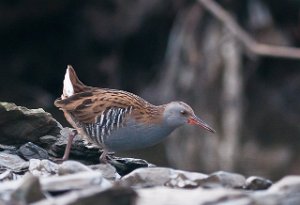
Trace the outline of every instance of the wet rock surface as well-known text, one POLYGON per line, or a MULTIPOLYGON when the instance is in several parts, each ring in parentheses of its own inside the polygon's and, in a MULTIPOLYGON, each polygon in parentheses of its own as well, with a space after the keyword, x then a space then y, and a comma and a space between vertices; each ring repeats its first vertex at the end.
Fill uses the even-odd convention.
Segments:
POLYGON ((199 205, 216 204, 250 205, 257 204, 271 205, 284 204, 300 204, 300 176, 288 176, 275 183, 262 177, 256 176, 244 176, 240 174, 222 171, 206 174, 173 169, 165 167, 158 167, 142 159, 124 158, 110 156, 109 164, 99 164, 99 150, 85 144, 79 136, 75 137, 70 158, 72 159, 61 163, 54 159, 62 156, 68 134, 72 132, 70 128, 62 128, 50 115, 39 109, 34 111, 9 104, 1 104, 0 110, 7 119, 0 117, 0 126, 8 125, 14 132, 8 135, 0 134, 0 204, 33 204, 37 205, 60 204, 86 204, 96 202, 100 204, 135 204, 139 205, 156 204, 195 204, 199 205), (44 131, 36 122, 43 122, 44 131), (24 130, 18 129, 18 126, 29 127, 24 130), (31 134, 26 132, 31 129, 31 134), (13 112, 8 114, 4 112, 13 112))

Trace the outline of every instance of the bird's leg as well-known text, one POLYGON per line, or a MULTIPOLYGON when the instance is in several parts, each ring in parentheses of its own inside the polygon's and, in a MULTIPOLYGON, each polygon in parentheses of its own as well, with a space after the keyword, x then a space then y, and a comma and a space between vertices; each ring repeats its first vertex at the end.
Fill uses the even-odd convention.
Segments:
POLYGON ((67 160, 69 157, 70 152, 73 140, 77 133, 76 129, 75 131, 74 129, 68 136, 67 144, 65 149, 63 157, 59 160, 63 161, 67 160))
POLYGON ((77 133, 77 131, 75 130, 73 131, 69 134, 67 143, 64 154, 62 160, 64 161, 68 159, 69 157, 70 152, 72 144, 74 138, 77 133))

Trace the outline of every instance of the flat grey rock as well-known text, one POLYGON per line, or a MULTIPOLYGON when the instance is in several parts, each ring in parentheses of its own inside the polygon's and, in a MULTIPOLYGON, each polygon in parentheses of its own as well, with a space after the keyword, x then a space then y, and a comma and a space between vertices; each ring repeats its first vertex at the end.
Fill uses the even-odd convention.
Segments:
POLYGON ((99 164, 95 165, 90 165, 89 168, 95 171, 100 171, 104 178, 106 178, 107 180, 114 181, 119 180, 121 177, 117 172, 115 167, 110 164, 99 164))
POLYGON ((216 186, 214 185, 230 188, 242 188, 245 186, 246 180, 244 176, 240 174, 227 172, 222 171, 218 171, 211 174, 204 180, 203 181, 203 185, 208 186, 216 186))
POLYGON ((71 160, 67 160, 69 161, 64 161, 63 163, 58 166, 58 174, 61 175, 65 175, 77 173, 82 172, 92 172, 93 170, 87 166, 79 162, 71 160))
POLYGON ((92 187, 81 190, 78 190, 53 198, 50 200, 42 200, 36 203, 31 204, 34 205, 51 205, 55 204, 60 205, 81 205, 94 204, 117 205, 136 205, 136 200, 137 196, 136 192, 132 189, 128 187, 114 187, 105 189, 101 189, 97 187, 92 187))
POLYGON ((202 173, 184 171, 171 169, 169 168, 155 167, 153 168, 140 168, 135 170, 121 179, 122 183, 130 186, 137 187, 143 187, 164 186, 180 188, 195 188, 200 186, 208 188, 214 187, 239 188, 243 188, 245 185, 245 177, 239 174, 226 172, 217 172, 210 175, 200 174, 202 173))
POLYGON ((41 178, 41 181, 42 189, 47 191, 50 192, 58 192, 74 190, 84 189, 95 186, 96 187, 104 189, 104 188, 108 188, 112 186, 112 183, 105 179, 100 172, 92 171, 93 172, 90 171, 86 172, 82 172, 74 174, 59 176, 53 176, 49 177, 41 178))
POLYGON ((17 173, 28 169, 29 163, 24 160, 18 156, 17 155, 9 154, 4 152, 0 152, 0 168, 3 169, 8 169, 13 171, 17 173))
POLYGON ((2 182, 16 180, 23 177, 24 176, 20 174, 16 174, 11 170, 8 170, 4 171, 4 172, 0 174, 0 182, 2 182))
POLYGON ((205 189, 201 188, 191 189, 177 189, 165 187, 152 187, 154 188, 142 189, 137 189, 138 196, 137 205, 163 205, 167 204, 178 205, 186 204, 191 205, 211 205, 215 204, 226 205, 251 205, 251 199, 245 194, 238 190, 226 189, 222 188, 212 189, 205 189), (235 204, 231 202, 236 201, 235 204))
POLYGON ((58 172, 59 175, 65 175, 77 173, 82 172, 97 172, 101 173, 104 178, 111 181, 115 181, 118 179, 120 179, 120 175, 116 172, 116 168, 109 164, 100 164, 87 166, 79 162, 71 160, 68 160, 59 165, 58 172))
POLYGON ((197 181, 207 178, 207 175, 201 174, 202 173, 191 172, 176 170, 170 168, 156 167, 151 168, 140 168, 135 170, 121 179, 121 183, 127 186, 137 187, 141 188, 142 187, 165 186, 185 188, 183 187, 197 187, 197 181))

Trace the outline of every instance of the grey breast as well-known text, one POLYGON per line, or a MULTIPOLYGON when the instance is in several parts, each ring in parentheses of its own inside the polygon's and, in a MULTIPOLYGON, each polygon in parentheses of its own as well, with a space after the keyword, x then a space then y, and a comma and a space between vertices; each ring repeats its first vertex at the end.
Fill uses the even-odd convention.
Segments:
POLYGON ((170 128, 159 125, 154 124, 150 124, 146 125, 137 123, 133 120, 130 120, 126 125, 120 129, 113 131, 109 137, 105 140, 105 144, 108 149, 112 151, 118 151, 138 149, 151 146, 156 144, 160 142, 168 136, 175 128, 170 128))
POLYGON ((85 124, 83 126, 84 129, 89 138, 95 143, 105 148, 109 151, 117 151, 137 149, 146 147, 151 146, 160 142, 171 133, 175 129, 170 127, 154 124, 150 124, 146 125, 137 123, 133 118, 130 118, 132 108, 131 106, 126 108, 121 108, 113 107, 105 110, 96 118, 95 123, 85 124))

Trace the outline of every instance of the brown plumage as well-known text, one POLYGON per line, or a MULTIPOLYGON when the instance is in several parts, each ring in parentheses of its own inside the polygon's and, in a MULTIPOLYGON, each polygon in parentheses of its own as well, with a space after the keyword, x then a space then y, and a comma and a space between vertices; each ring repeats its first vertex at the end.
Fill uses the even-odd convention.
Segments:
MULTIPOLYGON (((89 142, 105 150, 100 159, 104 162, 108 150, 114 151, 138 148, 149 146, 155 144, 161 140, 177 127, 185 123, 199 125, 212 132, 215 131, 194 115, 193 111, 189 106, 182 102, 172 102, 168 104, 157 106, 151 104, 138 96, 128 92, 119 90, 104 88, 97 88, 84 85, 78 78, 73 68, 69 65, 65 76, 63 93, 61 98, 57 99, 54 104, 62 110, 68 122, 89 142)), ((70 151, 66 149, 64 159, 68 157, 70 151)), ((71 136, 69 141, 72 141, 73 136, 71 136)))

